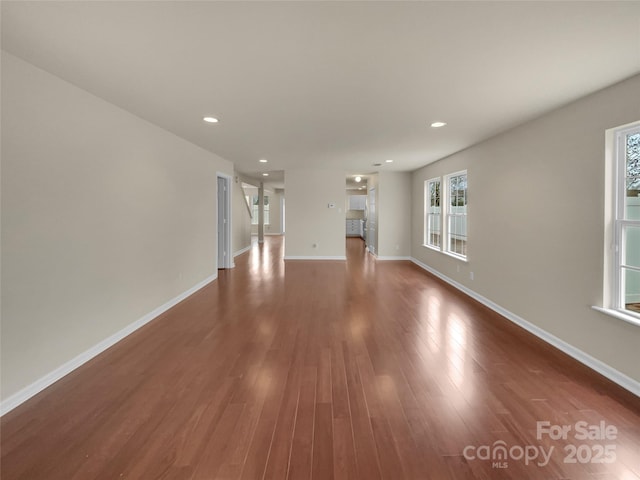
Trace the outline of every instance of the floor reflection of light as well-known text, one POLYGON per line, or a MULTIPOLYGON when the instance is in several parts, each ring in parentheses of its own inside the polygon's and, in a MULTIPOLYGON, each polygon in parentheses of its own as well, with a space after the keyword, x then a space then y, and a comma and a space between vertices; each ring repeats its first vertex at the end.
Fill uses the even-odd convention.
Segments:
POLYGON ((417 339, 420 344, 419 347, 428 349, 425 353, 437 354, 440 350, 442 341, 441 337, 442 313, 442 306, 440 297, 435 295, 429 289, 422 294, 420 303, 418 309, 418 314, 419 322, 417 339))
POLYGON ((351 333, 354 337, 360 337, 365 332, 367 323, 361 314, 355 314, 350 317, 348 325, 351 333))
POLYGON ((263 367, 258 374, 256 380, 253 384, 256 396, 268 393, 269 389, 271 385, 271 379, 272 375, 271 371, 267 368, 263 367))
POLYGON ((396 388, 393 379, 388 375, 377 375, 376 378, 378 389, 378 393, 382 400, 388 399, 395 395, 396 388))
POLYGON ((271 280, 274 274, 274 271, 272 263, 272 254, 266 242, 261 244, 256 241, 252 246, 250 261, 250 270, 252 274, 257 275, 257 283, 260 284, 267 280, 271 280))
POLYGON ((622 477, 620 477, 620 480, 637 480, 638 478, 636 475, 628 471, 624 471, 622 477))
POLYGON ((448 335, 450 346, 454 347, 453 344, 458 344, 461 350, 464 350, 466 346, 466 337, 467 333, 465 324, 454 314, 449 316, 447 330, 448 328, 448 335))
POLYGON ((418 319, 417 332, 414 345, 420 359, 419 366, 425 376, 431 375, 433 366, 434 356, 440 351, 442 339, 440 340, 442 319, 441 312, 441 301, 440 297, 433 294, 433 290, 429 289, 422 292, 416 314, 418 319))
POLYGON ((250 265, 251 273, 258 273, 260 267, 261 261, 261 255, 262 251, 261 246, 257 241, 252 241, 252 244, 250 256, 250 265))
POLYGON ((467 338, 466 326, 454 313, 447 318, 447 325, 448 367, 449 365, 448 373, 453 383, 458 387, 462 386, 465 379, 465 362, 467 338))
POLYGON ((429 336, 431 340, 429 344, 433 353, 438 353, 440 349, 441 337, 442 333, 441 330, 442 319, 441 312, 441 303, 438 297, 433 298, 429 305, 428 314, 429 324, 428 322, 429 332, 429 336))
POLYGON ((258 328, 258 330, 263 337, 268 337, 272 334, 273 328, 271 324, 265 321, 261 322, 258 328))

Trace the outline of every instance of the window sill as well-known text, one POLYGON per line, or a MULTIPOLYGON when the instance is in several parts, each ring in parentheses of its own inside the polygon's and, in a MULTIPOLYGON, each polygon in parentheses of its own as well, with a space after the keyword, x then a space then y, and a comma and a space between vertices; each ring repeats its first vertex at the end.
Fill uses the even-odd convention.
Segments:
POLYGON ((463 256, 458 255, 447 251, 441 250, 440 248, 425 244, 422 245, 422 246, 431 250, 448 256, 456 259, 463 262, 468 263, 468 258, 463 256))
POLYGON ((440 248, 432 245, 424 244, 422 246, 434 251, 438 252, 442 252, 440 248))
POLYGON ((592 306, 591 308, 604 314, 608 315, 636 326, 640 326, 640 315, 636 315, 631 313, 627 313, 619 310, 607 308, 596 306, 592 306))

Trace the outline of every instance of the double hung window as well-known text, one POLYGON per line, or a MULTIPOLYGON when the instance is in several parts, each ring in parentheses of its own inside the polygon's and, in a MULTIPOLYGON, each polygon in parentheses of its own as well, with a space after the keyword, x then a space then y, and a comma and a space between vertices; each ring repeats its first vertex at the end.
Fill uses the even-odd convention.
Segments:
POLYGON ((614 243, 611 302, 613 308, 640 317, 640 124, 632 127, 619 130, 615 132, 615 164, 614 185, 612 190, 614 194, 613 205, 614 209, 613 230, 614 243))
POLYGON ((424 245, 462 259, 467 259, 467 213, 468 195, 467 172, 463 171, 425 181, 425 222, 424 245))

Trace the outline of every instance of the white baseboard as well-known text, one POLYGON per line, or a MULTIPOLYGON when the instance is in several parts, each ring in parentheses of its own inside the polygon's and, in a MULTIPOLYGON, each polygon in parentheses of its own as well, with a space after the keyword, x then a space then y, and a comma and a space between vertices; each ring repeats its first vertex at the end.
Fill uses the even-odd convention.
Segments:
POLYGON ((239 256, 240 255, 250 250, 252 245, 249 245, 235 252, 234 251, 233 257, 239 256))
POLYGON ((603 362, 595 358, 546 331, 498 305, 467 287, 446 276, 429 266, 414 258, 410 258, 412 262, 427 271, 471 297, 536 336, 548 343, 617 384, 634 394, 640 397, 640 382, 626 375, 603 362))
POLYGON ((4 400, 0 404, 0 416, 4 415, 49 386, 85 363, 137 330, 208 284, 217 279, 217 272, 177 296, 95 345, 19 391, 4 400))
POLYGON ((377 261, 378 260, 387 261, 404 261, 402 260, 411 261, 413 257, 405 256, 376 256, 377 261))
POLYGON ((284 260, 339 260, 344 261, 346 260, 346 256, 286 256, 285 255, 284 260))

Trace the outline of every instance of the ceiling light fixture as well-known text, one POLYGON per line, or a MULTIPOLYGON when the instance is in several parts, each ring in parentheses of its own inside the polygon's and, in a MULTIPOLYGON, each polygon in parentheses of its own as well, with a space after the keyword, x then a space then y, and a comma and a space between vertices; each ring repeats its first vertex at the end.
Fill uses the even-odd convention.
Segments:
POLYGON ((448 124, 446 122, 436 121, 438 122, 433 122, 431 125, 431 127, 436 128, 442 127, 448 124))
POLYGON ((218 119, 214 117, 206 116, 208 117, 204 117, 203 120, 208 123, 218 123, 218 119))
POLYGON ((265 159, 260 159, 259 162, 262 163, 266 163, 269 161, 265 159))
POLYGON ((270 175, 268 174, 270 173, 263 173, 262 176, 266 176, 265 177, 270 175))
POLYGON ((384 163, 393 163, 394 160, 390 159, 388 159, 384 161, 386 162, 384 163))
POLYGON ((356 176, 355 178, 355 182, 359 182, 358 183, 362 180, 360 176, 356 176))

